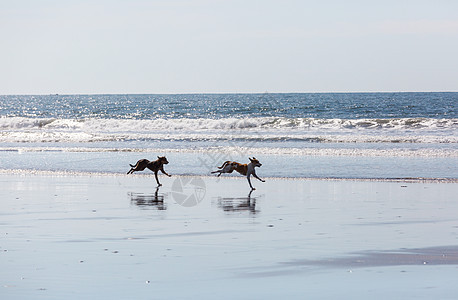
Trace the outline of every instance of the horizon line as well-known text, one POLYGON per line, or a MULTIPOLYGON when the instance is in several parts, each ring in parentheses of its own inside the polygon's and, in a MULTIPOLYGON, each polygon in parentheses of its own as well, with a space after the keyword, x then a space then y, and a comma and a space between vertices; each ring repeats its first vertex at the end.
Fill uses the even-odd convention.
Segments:
POLYGON ((100 92, 90 93, 33 93, 6 93, 4 94, 0 93, 0 96, 53 96, 80 95, 206 95, 221 95, 228 94, 226 95, 249 94, 316 94, 362 94, 369 93, 373 94, 378 93, 457 93, 458 91, 453 91, 448 91, 328 91, 300 92, 296 91, 292 92, 280 92, 276 91, 274 92, 270 91, 258 92, 178 92, 180 93, 170 92, 166 93, 150 92, 146 93, 142 92, 122 93, 110 92, 104 93, 100 92))

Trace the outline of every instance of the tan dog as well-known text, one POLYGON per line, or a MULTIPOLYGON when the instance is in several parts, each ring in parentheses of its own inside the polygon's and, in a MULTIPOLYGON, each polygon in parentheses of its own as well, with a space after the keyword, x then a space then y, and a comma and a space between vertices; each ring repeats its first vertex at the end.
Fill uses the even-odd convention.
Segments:
POLYGON ((222 166, 217 168, 221 169, 216 171, 211 172, 212 174, 217 173, 219 173, 218 178, 223 173, 232 173, 234 170, 245 176, 247 176, 247 179, 251 189, 254 190, 256 189, 252 187, 250 176, 252 175, 256 178, 262 182, 266 181, 262 179, 257 176, 255 171, 255 167, 261 167, 262 165, 257 159, 253 157, 254 158, 248 158, 250 159, 250 163, 246 164, 241 164, 237 162, 229 161, 224 162, 222 166))
POLYGON ((147 168, 154 172, 155 176, 158 186, 162 186, 159 181, 157 175, 159 170, 160 171, 169 177, 172 177, 163 170, 163 165, 169 163, 164 155, 164 157, 159 157, 158 155, 158 159, 152 162, 146 159, 142 159, 137 162, 135 166, 130 164, 131 168, 127 173, 127 174, 131 174, 136 171, 142 171, 146 169, 144 168, 147 168))

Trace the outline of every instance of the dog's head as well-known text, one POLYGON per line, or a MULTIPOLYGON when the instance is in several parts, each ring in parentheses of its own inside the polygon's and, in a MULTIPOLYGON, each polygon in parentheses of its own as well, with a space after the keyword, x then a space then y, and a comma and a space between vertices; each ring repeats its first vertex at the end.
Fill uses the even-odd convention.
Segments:
POLYGON ((161 157, 158 156, 159 161, 163 164, 168 164, 169 163, 165 156, 161 157))
POLYGON ((255 167, 260 167, 263 165, 258 161, 260 160, 257 160, 254 156, 253 158, 249 158, 251 162, 254 166, 255 167))

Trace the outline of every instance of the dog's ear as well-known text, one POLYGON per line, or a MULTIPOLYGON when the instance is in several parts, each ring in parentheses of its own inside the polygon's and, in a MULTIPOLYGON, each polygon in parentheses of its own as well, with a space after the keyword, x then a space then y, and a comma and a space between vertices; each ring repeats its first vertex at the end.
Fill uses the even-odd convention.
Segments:
POLYGON ((160 158, 162 157, 158 156, 157 155, 158 159, 162 159, 160 158))
POLYGON ((253 159, 249 157, 249 160, 252 161, 253 161, 253 159))

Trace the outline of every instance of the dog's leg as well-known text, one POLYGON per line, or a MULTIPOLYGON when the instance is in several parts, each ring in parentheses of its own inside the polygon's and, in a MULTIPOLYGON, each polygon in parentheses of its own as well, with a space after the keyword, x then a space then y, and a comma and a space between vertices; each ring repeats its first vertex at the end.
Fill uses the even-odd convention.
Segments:
POLYGON ((255 190, 256 189, 252 186, 251 182, 250 177, 251 174, 248 174, 247 177, 248 182, 251 189, 251 190, 255 190))
POLYGON ((216 176, 218 177, 221 176, 222 173, 225 173, 225 168, 230 161, 228 161, 224 162, 220 167, 217 168, 221 170, 212 171, 211 174, 220 173, 216 176))
POLYGON ((143 159, 138 161, 137 161, 136 165, 128 164, 132 167, 131 168, 127 173, 127 174, 131 174, 136 171, 142 171, 144 170, 146 166, 145 164, 150 161, 143 159))
POLYGON ((142 159, 138 161, 135 166, 130 166, 133 167, 133 172, 136 171, 141 171, 145 170, 145 168, 149 166, 150 161, 146 159, 142 159))
POLYGON ((219 177, 220 177, 222 173, 222 170, 218 170, 216 171, 212 171, 211 174, 220 173, 216 176, 219 177))
POLYGON ((266 181, 258 177, 256 173, 254 172, 253 171, 253 176, 262 182, 264 182, 266 181))
MULTIPOLYGON (((131 174, 135 171, 136 165, 129 164, 131 168, 127 173, 127 174, 131 174)), ((138 165, 138 162, 137 163, 138 165)))
POLYGON ((162 173, 169 177, 171 177, 171 175, 170 175, 166 172, 165 171, 162 166, 160 169, 162 173))
POLYGON ((154 172, 156 181, 157 181, 158 186, 162 186, 162 183, 161 185, 158 179, 158 175, 157 177, 158 172, 156 172, 158 171, 154 172))

